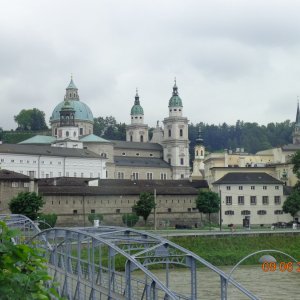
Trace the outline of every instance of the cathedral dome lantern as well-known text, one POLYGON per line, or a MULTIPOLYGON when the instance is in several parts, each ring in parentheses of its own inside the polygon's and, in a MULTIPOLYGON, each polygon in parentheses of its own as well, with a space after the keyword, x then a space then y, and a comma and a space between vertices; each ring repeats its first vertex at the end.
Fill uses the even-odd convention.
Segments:
POLYGON ((57 129, 60 125, 61 121, 61 111, 64 111, 70 109, 70 106, 73 110, 74 120, 74 125, 79 126, 79 135, 87 135, 93 133, 93 126, 94 120, 92 112, 90 108, 84 103, 80 99, 78 93, 78 89, 75 84, 72 77, 71 78, 70 82, 66 89, 66 94, 65 92, 64 100, 57 104, 52 113, 50 118, 50 122, 52 130, 52 135, 57 137, 57 129))
POLYGON ((179 97, 178 88, 176 82, 176 78, 174 83, 172 95, 169 101, 169 116, 182 116, 182 107, 183 107, 181 98, 179 97))
POLYGON ((142 106, 140 105, 139 94, 138 96, 138 91, 136 91, 135 100, 134 104, 131 109, 131 113, 132 117, 134 115, 144 115, 144 112, 142 106))

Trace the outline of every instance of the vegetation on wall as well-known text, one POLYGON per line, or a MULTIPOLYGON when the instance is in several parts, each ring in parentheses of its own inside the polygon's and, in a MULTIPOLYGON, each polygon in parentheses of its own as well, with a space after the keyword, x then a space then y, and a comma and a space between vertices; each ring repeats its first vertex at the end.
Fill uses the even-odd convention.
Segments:
POLYGON ((128 214, 123 214, 122 217, 123 224, 124 224, 129 227, 134 227, 138 221, 139 220, 139 216, 137 214, 133 213, 126 213, 128 214))
POLYGON ((103 221, 103 215, 99 213, 92 213, 88 215, 88 219, 91 224, 94 224, 94 220, 99 220, 99 222, 103 221))

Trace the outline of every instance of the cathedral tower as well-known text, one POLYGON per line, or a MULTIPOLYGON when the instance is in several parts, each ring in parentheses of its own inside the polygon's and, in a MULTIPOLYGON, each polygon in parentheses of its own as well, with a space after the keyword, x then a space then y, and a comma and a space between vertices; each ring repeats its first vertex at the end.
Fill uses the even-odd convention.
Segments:
POLYGON ((298 100, 297 109, 296 118, 294 131, 293 134, 293 144, 300 144, 300 119, 299 106, 299 102, 298 100))
POLYGON ((164 137, 162 142, 164 155, 164 160, 169 163, 172 167, 173 179, 181 179, 190 177, 189 156, 188 124, 188 119, 182 116, 182 112, 183 108, 182 101, 178 93, 178 88, 175 80, 173 88, 173 92, 171 97, 169 101, 169 117, 165 118, 163 122, 164 126, 164 137))
POLYGON ((126 126, 126 141, 135 142, 148 142, 148 125, 144 124, 144 112, 139 99, 138 91, 136 91, 135 99, 134 104, 131 110, 131 124, 126 126))
POLYGON ((194 149, 194 153, 193 170, 192 175, 191 175, 193 179, 204 179, 204 165, 203 161, 205 157, 205 148, 203 142, 202 134, 200 126, 199 127, 198 136, 196 140, 196 144, 194 149))

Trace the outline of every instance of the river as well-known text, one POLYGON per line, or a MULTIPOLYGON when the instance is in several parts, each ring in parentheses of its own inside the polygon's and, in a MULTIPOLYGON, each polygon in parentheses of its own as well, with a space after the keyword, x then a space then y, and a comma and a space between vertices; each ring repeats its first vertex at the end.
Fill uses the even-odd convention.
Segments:
MULTIPOLYGON (((274 272, 263 272, 260 264, 256 266, 240 266, 233 272, 232 277, 249 290, 261 299, 280 300, 288 299, 289 300, 300 300, 300 272, 296 271, 296 265, 292 272, 281 272, 278 269, 274 272)), ((213 300, 220 299, 220 277, 213 272, 206 268, 197 268, 197 299, 213 300)), ((175 270, 171 270, 170 281, 170 287, 177 292, 187 295, 190 295, 190 272, 185 269, 177 269, 175 270)), ((240 292, 234 287, 234 286, 228 285, 228 299, 233 300, 238 300, 249 299, 240 292)), ((165 273, 161 270, 153 271, 159 279, 164 282, 165 273)), ((220 267, 224 272, 229 273, 232 267, 220 267)))

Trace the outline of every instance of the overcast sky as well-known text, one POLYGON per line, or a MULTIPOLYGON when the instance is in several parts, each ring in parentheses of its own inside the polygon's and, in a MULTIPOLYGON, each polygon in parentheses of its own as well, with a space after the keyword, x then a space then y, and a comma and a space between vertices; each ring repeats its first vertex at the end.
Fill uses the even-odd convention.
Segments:
POLYGON ((63 100, 65 89, 69 82, 71 73, 79 90, 80 99, 90 107, 95 117, 112 115, 120 122, 130 123, 130 109, 133 104, 136 86, 139 91, 141 104, 144 109, 146 123, 152 126, 168 115, 168 101, 171 95, 175 75, 183 103, 183 113, 193 123, 203 122, 211 124, 227 123, 234 124, 238 120, 263 124, 295 119, 297 98, 300 93, 300 1, 250 0, 233 1, 229 0, 106 0, 70 0, 34 0, 6 1, 2 0, 0 12, 0 126, 6 129, 15 128, 14 116, 22 109, 37 108, 45 112, 47 124, 56 104, 63 100))

